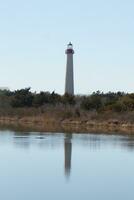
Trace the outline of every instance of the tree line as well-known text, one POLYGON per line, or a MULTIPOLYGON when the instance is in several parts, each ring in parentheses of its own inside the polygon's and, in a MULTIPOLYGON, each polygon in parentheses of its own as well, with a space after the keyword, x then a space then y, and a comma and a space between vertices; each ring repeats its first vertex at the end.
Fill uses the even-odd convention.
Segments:
POLYGON ((10 106, 14 108, 33 107, 40 107, 52 105, 54 106, 59 105, 69 105, 73 107, 76 107, 83 110, 90 111, 104 112, 109 111, 122 112, 129 111, 133 111, 134 109, 134 93, 115 92, 111 92, 105 93, 98 91, 93 93, 89 95, 80 95, 72 96, 68 94, 60 95, 54 92, 50 93, 51 92, 45 92, 43 91, 38 93, 34 92, 33 91, 32 93, 30 88, 26 88, 22 89, 13 91, 7 90, 0 90, 0 107, 2 107, 6 106, 6 107, 10 106))

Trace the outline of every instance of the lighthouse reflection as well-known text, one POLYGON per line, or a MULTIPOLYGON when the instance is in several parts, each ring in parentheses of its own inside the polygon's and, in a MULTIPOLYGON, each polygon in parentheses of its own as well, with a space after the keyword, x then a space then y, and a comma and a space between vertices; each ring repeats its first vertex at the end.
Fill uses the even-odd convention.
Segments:
POLYGON ((71 163, 72 149, 72 134, 65 134, 64 143, 64 162, 65 176, 68 177, 70 176, 71 168, 71 163))

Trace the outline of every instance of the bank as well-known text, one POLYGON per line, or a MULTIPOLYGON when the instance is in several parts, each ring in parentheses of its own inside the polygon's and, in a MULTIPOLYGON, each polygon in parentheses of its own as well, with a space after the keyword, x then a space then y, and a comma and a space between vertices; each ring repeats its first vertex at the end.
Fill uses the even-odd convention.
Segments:
POLYGON ((111 134, 114 133, 134 134, 134 123, 120 121, 115 119, 109 119, 104 121, 102 120, 83 120, 79 118, 79 119, 58 119, 51 117, 53 118, 45 118, 41 116, 36 116, 16 117, 18 116, 9 117, 5 116, 7 117, 0 117, 0 128, 10 129, 11 128, 22 129, 25 131, 32 131, 51 132, 69 132, 74 133, 72 132, 83 133, 107 133, 111 134))

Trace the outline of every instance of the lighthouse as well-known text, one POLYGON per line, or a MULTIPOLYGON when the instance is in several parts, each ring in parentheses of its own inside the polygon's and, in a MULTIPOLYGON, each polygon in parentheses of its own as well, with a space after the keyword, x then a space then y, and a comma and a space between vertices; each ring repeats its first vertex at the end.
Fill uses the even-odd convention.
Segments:
POLYGON ((65 88, 65 93, 72 95, 74 95, 74 82, 73 67, 73 56, 74 52, 72 43, 71 42, 67 45, 67 49, 65 53, 67 54, 67 58, 66 73, 65 88))

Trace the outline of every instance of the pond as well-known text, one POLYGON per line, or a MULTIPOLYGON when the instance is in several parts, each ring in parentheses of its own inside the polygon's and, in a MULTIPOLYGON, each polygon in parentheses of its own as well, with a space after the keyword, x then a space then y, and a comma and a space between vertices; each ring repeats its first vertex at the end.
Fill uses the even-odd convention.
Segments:
POLYGON ((21 132, 17 131, 1 130, 0 135, 0 199, 5 200, 64 200, 114 200, 134 200, 134 136, 132 135, 102 134, 95 134, 91 133, 87 134, 67 133, 54 133, 32 132, 21 132))

